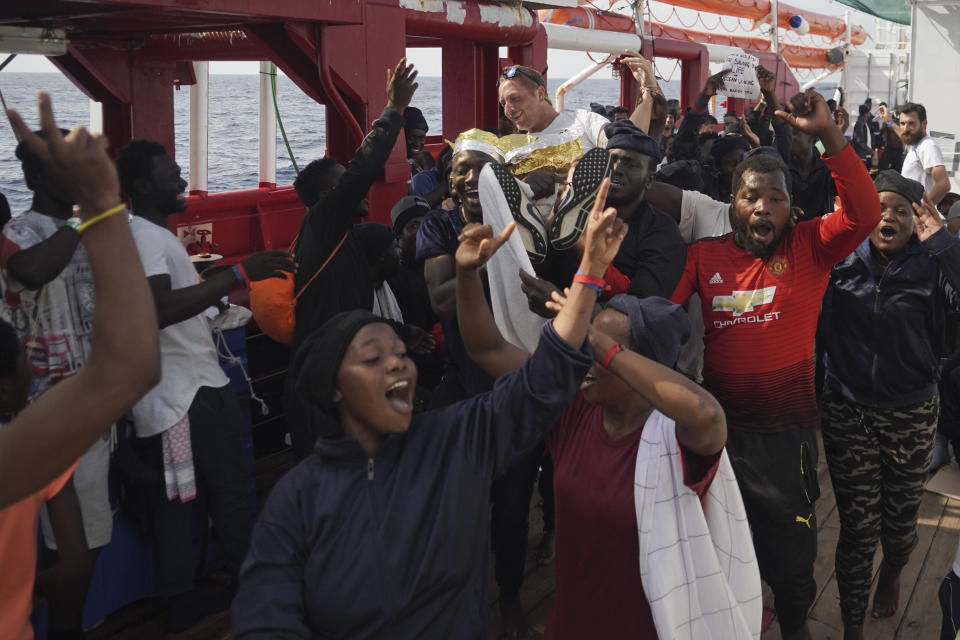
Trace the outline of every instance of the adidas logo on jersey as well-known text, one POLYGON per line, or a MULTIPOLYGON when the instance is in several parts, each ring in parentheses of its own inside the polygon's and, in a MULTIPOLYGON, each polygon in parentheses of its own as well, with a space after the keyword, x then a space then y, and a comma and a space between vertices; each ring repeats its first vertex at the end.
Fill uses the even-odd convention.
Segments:
POLYGON ((716 272, 709 281, 709 284, 723 284, 723 280, 719 272, 716 272))

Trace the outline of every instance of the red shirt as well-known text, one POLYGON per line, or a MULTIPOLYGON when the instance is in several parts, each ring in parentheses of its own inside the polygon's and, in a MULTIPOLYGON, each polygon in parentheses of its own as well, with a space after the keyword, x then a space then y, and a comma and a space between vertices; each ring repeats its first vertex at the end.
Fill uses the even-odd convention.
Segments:
MULTIPOLYGON (((554 466, 556 537, 556 596, 544 636, 545 640, 596 638, 657 639, 656 631, 640 577, 638 530, 634 496, 634 475, 642 428, 613 441, 602 426, 602 406, 588 404, 579 393, 567 409, 547 439, 554 466)), ((681 447, 685 484, 703 498, 715 476, 720 456, 701 457, 681 447)))
POLYGON ((848 144, 837 156, 822 158, 833 174, 841 205, 834 213, 798 224, 793 230, 785 233, 773 257, 763 261, 735 245, 732 234, 700 240, 689 247, 683 275, 671 301, 682 304, 695 292, 700 294, 705 327, 704 385, 722 403, 730 427, 756 431, 774 431, 817 426, 819 418, 814 389, 814 337, 823 296, 832 266, 852 252, 880 221, 880 207, 877 193, 862 162, 848 144))

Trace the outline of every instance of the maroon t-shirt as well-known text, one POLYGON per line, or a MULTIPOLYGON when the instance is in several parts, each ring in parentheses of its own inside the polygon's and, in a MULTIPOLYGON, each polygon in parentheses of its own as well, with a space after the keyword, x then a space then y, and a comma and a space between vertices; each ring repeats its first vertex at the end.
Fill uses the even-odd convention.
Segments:
MULTIPOLYGON (((602 406, 588 404, 579 393, 568 407, 547 439, 554 466, 556 537, 556 595, 544 636, 546 640, 597 638, 626 638, 641 640, 657 638, 649 605, 642 586, 639 565, 638 532, 634 495, 634 475, 642 428, 614 441, 602 427, 602 406)), ((684 483, 703 499, 715 475, 720 455, 704 457, 689 452, 681 445, 681 457, 684 467, 684 483)))

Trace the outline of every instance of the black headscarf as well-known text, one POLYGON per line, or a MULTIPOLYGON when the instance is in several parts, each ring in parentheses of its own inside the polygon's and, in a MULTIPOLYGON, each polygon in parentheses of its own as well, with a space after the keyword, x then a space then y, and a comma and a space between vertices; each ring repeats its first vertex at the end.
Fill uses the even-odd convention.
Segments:
POLYGON ((904 177, 896 170, 888 169, 878 173, 874 183, 877 193, 888 191, 898 193, 912 203, 921 204, 924 191, 923 185, 918 181, 904 177))
POLYGON ((351 311, 338 313, 307 336, 291 360, 290 375, 294 376, 297 393, 303 398, 317 405, 327 413, 333 415, 335 411, 333 396, 338 372, 347 349, 354 336, 366 325, 378 322, 393 326, 387 321, 369 311, 359 309, 351 311))

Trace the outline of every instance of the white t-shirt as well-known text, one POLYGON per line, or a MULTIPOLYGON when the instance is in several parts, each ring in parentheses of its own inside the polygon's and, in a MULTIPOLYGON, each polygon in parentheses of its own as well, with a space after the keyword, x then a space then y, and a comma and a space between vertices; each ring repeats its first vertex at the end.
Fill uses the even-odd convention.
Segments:
MULTIPOLYGON (((706 237, 714 237, 724 235, 732 231, 729 215, 730 204, 717 201, 700 192, 684 190, 682 194, 681 217, 679 228, 682 237, 687 244, 706 237)), ((698 382, 702 380, 703 356, 704 351, 703 338, 705 330, 700 302, 698 294, 692 294, 686 305, 691 331, 690 337, 682 348, 677 365, 681 371, 698 382)))
POLYGON ((929 193, 935 182, 931 174, 932 169, 937 166, 945 166, 941 150, 932 137, 926 136, 915 145, 907 145, 901 173, 904 177, 915 180, 923 184, 925 192, 929 193))
POLYGON ((54 279, 35 291, 29 290, 7 271, 7 259, 18 251, 28 249, 47 239, 64 226, 65 221, 30 210, 13 218, 4 226, 0 259, 4 296, 3 315, 12 324, 25 347, 34 372, 30 393, 31 401, 48 389, 52 384, 75 373, 86 363, 90 351, 93 328, 94 294, 93 278, 86 250, 78 245, 68 264, 54 279))
POLYGON ((542 131, 532 133, 537 136, 552 134, 559 134, 569 131, 579 132, 582 150, 584 153, 597 146, 605 125, 611 122, 602 115, 587 110, 579 109, 573 112, 566 111, 560 114, 542 131))
MULTIPOLYGON (((228 384, 229 380, 221 368, 206 316, 202 313, 160 330, 159 337, 162 376, 159 384, 146 394, 132 409, 137 437, 148 437, 161 433, 174 425, 186 415, 198 389, 203 386, 219 388, 228 384)), ((200 279, 181 242, 168 230, 138 216, 132 216, 131 229, 146 276, 169 275, 173 291, 200 283, 200 279)))

